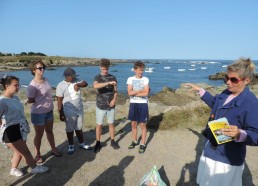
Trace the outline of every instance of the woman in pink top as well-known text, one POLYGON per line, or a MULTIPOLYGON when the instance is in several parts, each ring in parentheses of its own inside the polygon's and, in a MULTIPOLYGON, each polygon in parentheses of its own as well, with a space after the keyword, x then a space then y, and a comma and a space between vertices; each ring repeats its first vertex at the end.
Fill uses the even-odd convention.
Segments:
POLYGON ((31 122, 33 123, 35 131, 35 135, 34 142, 36 154, 35 161, 39 163, 43 162, 42 155, 41 157, 40 149, 42 137, 45 131, 50 145, 52 150, 52 154, 57 157, 59 157, 63 154, 58 151, 55 145, 55 141, 53 131, 53 108, 52 93, 52 89, 47 79, 43 77, 45 68, 45 64, 41 61, 34 61, 31 66, 31 72, 33 76, 34 74, 34 78, 31 82, 27 90, 28 103, 33 103, 31 109, 31 122))

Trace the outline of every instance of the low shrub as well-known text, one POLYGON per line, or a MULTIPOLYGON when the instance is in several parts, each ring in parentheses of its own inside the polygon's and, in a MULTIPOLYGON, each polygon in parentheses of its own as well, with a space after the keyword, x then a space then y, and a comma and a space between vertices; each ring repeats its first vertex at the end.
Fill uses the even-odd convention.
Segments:
POLYGON ((203 105, 201 105, 191 108, 185 108, 173 110, 167 112, 163 114, 163 113, 157 116, 151 117, 147 125, 149 130, 159 130, 157 129, 164 130, 172 130, 178 128, 185 128, 189 127, 190 128, 194 126, 199 126, 201 127, 206 125, 209 116, 210 110, 211 109, 207 106, 203 105))

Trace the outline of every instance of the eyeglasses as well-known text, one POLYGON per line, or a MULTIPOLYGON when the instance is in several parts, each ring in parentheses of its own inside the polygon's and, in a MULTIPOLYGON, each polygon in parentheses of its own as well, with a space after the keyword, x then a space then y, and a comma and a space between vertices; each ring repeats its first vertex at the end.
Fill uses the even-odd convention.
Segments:
POLYGON ((233 84, 237 84, 241 81, 243 81, 243 79, 239 79, 235 77, 229 77, 226 75, 224 79, 224 82, 227 83, 229 79, 233 84))
POLYGON ((41 70, 39 71, 45 70, 45 67, 39 67, 35 69, 41 70))

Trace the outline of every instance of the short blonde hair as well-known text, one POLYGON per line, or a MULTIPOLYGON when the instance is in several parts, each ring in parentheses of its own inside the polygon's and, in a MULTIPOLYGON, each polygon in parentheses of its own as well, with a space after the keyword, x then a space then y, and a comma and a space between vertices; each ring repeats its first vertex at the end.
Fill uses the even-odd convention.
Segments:
POLYGON ((237 60, 232 64, 227 67, 227 72, 234 72, 238 74, 241 79, 250 78, 250 81, 252 81, 255 73, 255 66, 251 59, 249 58, 240 58, 237 60))

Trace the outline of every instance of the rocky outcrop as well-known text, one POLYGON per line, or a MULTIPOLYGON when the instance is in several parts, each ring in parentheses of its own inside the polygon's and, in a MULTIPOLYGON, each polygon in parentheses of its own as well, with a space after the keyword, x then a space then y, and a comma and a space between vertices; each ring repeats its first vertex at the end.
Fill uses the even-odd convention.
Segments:
POLYGON ((225 77, 226 73, 222 72, 218 72, 220 73, 216 73, 215 75, 209 75, 209 79, 212 80, 223 80, 225 77))

